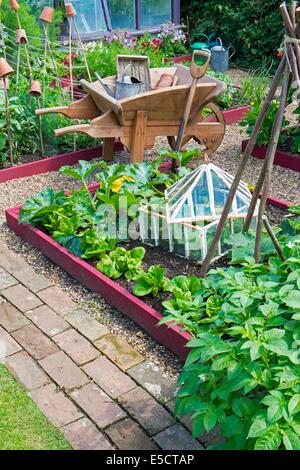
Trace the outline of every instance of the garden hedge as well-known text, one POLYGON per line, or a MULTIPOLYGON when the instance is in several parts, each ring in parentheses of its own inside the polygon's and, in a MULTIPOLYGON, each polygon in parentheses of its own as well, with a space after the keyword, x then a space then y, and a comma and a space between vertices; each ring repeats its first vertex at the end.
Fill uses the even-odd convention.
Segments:
POLYGON ((283 0, 221 0, 181 0, 181 4, 182 22, 185 24, 188 15, 192 35, 203 33, 209 34, 215 32, 221 36, 226 46, 233 45, 236 49, 235 62, 243 65, 247 67, 257 67, 263 64, 265 59, 276 59, 277 50, 280 46, 283 39, 283 30, 281 14, 279 7, 283 0))

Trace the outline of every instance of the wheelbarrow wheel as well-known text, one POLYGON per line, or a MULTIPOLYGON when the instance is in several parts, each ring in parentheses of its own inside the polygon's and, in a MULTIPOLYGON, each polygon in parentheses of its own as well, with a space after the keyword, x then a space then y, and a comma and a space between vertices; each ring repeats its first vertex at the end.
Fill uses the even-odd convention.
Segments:
MULTIPOLYGON (((199 123, 203 123, 216 122, 222 125, 222 132, 216 133, 216 137, 212 137, 209 139, 204 138, 200 139, 196 136, 186 136, 183 138, 182 147, 184 147, 187 143, 193 139, 200 145, 203 152, 209 155, 215 152, 222 142, 225 132, 225 122, 223 114, 220 108, 214 103, 209 103, 199 111, 199 117, 195 120, 199 123)), ((176 137, 172 136, 168 136, 168 142, 172 150, 176 151, 176 137)))

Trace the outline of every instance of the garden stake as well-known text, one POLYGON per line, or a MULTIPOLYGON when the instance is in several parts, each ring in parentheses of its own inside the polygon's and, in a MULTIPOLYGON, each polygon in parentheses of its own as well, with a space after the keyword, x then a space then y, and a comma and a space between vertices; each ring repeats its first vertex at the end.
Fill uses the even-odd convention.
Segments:
MULTIPOLYGON (((66 6, 66 14, 68 19, 69 33, 69 65, 70 79, 71 99, 72 103, 74 100, 74 88, 73 77, 72 56, 72 18, 76 15, 76 11, 71 3, 67 3, 66 6)), ((76 151, 76 136, 74 133, 73 138, 73 150, 76 151)))
POLYGON ((80 32, 79 32, 75 18, 75 15, 73 18, 73 22, 74 26, 78 39, 79 44, 81 49, 82 54, 84 59, 85 65, 89 79, 89 80, 92 84, 92 79, 90 71, 88 64, 86 55, 83 44, 81 38, 80 32))
POLYGON ((200 277, 204 278, 208 270, 215 251, 215 249, 219 242, 231 208, 234 197, 247 165, 257 140, 262 124, 277 90, 282 74, 286 66, 287 60, 285 54, 281 60, 268 93, 256 122, 251 136, 249 140, 237 170, 237 172, 230 188, 226 202, 216 230, 214 238, 210 246, 206 257, 200 269, 200 277))
MULTIPOLYGON (((31 96, 37 99, 38 107, 39 110, 40 106, 40 98, 42 94, 40 82, 36 80, 31 82, 30 91, 30 96, 31 96)), ((43 133, 42 126, 42 116, 38 114, 40 142, 41 150, 41 152, 44 159, 45 154, 44 149, 43 133)))
POLYGON ((266 215, 264 215, 263 218, 263 222, 266 229, 270 237, 279 256, 282 261, 286 261, 286 258, 281 247, 273 230, 266 215))
MULTIPOLYGON (((24 46, 26 58, 29 73, 29 77, 30 83, 32 80, 32 70, 30 62, 30 59, 27 46, 27 42, 24 42, 24 46)), ((20 5, 17 4, 17 2, 13 2, 15 6, 12 6, 12 8, 15 12, 19 30, 23 30, 21 24, 18 12, 20 5)))
POLYGON ((282 91, 280 99, 280 105, 278 109, 273 127, 269 145, 267 154, 265 158, 267 162, 266 168, 264 185, 260 202, 260 203, 256 234, 255 253, 255 261, 259 264, 260 258, 263 221, 263 217, 265 213, 268 195, 271 182, 272 172, 276 152, 278 145, 282 124, 287 103, 288 95, 290 84, 289 76, 290 74, 289 67, 286 65, 285 75, 285 79, 282 87, 282 91))
POLYGON ((13 157, 13 145, 11 128, 11 124, 9 108, 9 100, 8 93, 7 78, 13 71, 12 67, 10 66, 4 58, 0 58, 0 78, 2 78, 3 82, 3 86, 5 101, 6 121, 7 127, 7 131, 9 147, 9 159, 12 166, 14 162, 13 157))
POLYGON ((296 58, 298 72, 300 69, 300 48, 298 40, 290 17, 285 3, 283 3, 280 7, 282 14, 284 22, 285 27, 290 37, 286 36, 285 41, 286 44, 291 44, 294 50, 296 58))

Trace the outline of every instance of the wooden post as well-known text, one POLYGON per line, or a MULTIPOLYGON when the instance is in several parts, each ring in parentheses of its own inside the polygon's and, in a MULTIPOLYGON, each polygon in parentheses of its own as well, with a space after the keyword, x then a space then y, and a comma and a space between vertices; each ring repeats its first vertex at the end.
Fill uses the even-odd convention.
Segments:
POLYGON ((285 55, 282 58, 273 80, 273 81, 256 122, 253 131, 243 155, 242 159, 238 167, 236 175, 232 183, 217 229, 213 240, 208 250, 207 256, 203 262, 200 272, 200 277, 205 277, 215 251, 220 239, 230 211, 236 192, 255 145, 263 122, 267 112, 274 97, 283 72, 286 66, 287 61, 285 55))
POLYGON ((104 138, 103 145, 103 158, 104 160, 109 162, 113 160, 113 156, 115 145, 115 137, 111 137, 113 138, 104 138))
POLYGON ((132 163, 142 162, 144 158, 145 145, 146 139, 146 134, 148 115, 148 111, 137 111, 133 128, 132 136, 131 149, 131 157, 132 163))
POLYGON ((275 155, 278 145, 285 109, 286 107, 290 82, 289 78, 290 74, 289 67, 286 65, 285 75, 285 79, 282 87, 282 91, 280 101, 280 105, 278 109, 273 127, 268 150, 266 157, 267 165, 266 164, 265 180, 260 204, 256 234, 255 255, 255 259, 258 264, 260 260, 261 242, 263 223, 263 217, 265 213, 267 200, 271 183, 272 171, 274 163, 275 155))
POLYGON ((286 261, 286 258, 281 247, 273 230, 266 215, 264 215, 263 218, 263 222, 266 229, 271 239, 278 254, 282 261, 286 261))

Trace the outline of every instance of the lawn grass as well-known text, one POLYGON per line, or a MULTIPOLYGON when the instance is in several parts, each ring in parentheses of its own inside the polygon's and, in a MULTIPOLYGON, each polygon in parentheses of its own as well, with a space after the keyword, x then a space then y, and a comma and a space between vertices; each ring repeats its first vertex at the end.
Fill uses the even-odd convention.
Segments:
POLYGON ((27 393, 4 366, 0 364, 0 450, 68 450, 72 448, 59 430, 55 428, 39 410, 35 404, 29 397, 27 393))

